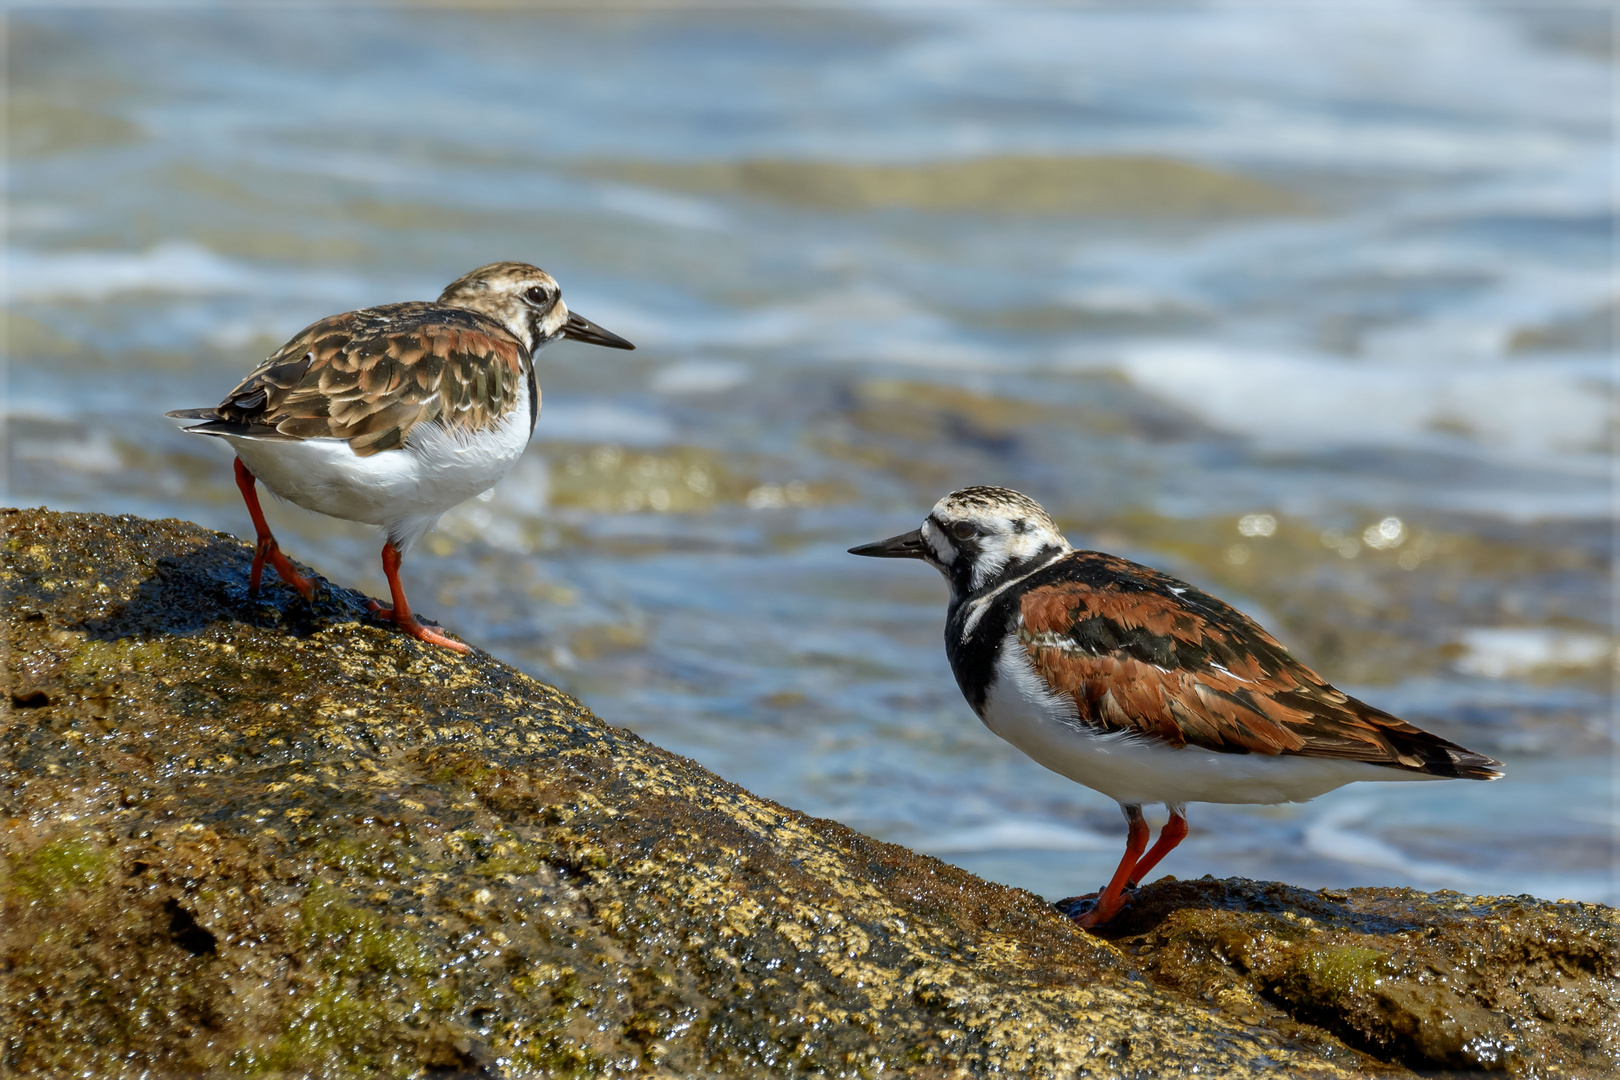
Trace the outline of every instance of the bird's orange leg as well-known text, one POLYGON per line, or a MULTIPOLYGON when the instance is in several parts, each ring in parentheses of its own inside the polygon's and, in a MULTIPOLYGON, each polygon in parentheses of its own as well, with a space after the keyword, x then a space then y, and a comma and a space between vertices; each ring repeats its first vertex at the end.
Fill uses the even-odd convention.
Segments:
POLYGON ((239 456, 235 461, 235 477, 255 527, 257 539, 250 577, 249 595, 256 595, 259 590, 262 573, 267 560, 281 579, 296 590, 308 601, 314 603, 316 595, 316 583, 298 572, 288 558, 281 552, 265 518, 256 493, 256 479, 239 456))
POLYGON ((1098 896, 1090 910, 1070 917, 1078 926, 1089 928, 1108 923, 1127 903, 1122 893, 1147 845, 1149 829, 1139 806, 1126 804, 1123 808, 1129 827, 1126 850, 1111 880, 1098 896))
POLYGON ((1188 835, 1189 827, 1182 812, 1172 808, 1170 819, 1161 831, 1158 839, 1149 851, 1138 862, 1132 872, 1126 887, 1134 889, 1157 864, 1188 835))
POLYGON ((411 612, 399 574, 402 556, 391 540, 386 542, 382 550, 383 565, 390 588, 393 604, 392 608, 386 608, 375 601, 369 602, 368 609, 378 618, 390 620, 407 633, 422 641, 447 648, 459 653, 466 653, 470 651, 468 646, 422 624, 411 612))

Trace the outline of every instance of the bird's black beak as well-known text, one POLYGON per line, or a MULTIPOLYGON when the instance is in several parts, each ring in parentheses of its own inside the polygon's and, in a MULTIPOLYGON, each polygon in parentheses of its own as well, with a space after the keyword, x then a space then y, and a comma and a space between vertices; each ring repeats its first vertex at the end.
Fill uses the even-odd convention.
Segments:
POLYGON ((571 310, 561 332, 563 337, 595 345, 626 350, 634 350, 635 346, 628 340, 607 330, 571 310))
POLYGON ((919 529, 884 540, 849 549, 849 553, 854 555, 883 558, 902 558, 925 559, 928 553, 928 546, 919 529))

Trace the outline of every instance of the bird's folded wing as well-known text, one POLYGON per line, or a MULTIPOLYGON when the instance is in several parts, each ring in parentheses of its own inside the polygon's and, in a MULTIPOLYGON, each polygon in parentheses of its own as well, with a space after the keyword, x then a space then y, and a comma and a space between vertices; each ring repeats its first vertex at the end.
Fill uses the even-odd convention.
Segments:
POLYGON ((1085 578, 1032 588, 1022 600, 1018 635, 1038 673, 1058 692, 1073 699, 1079 721, 1097 730, 1137 734, 1174 747, 1191 746, 1231 753, 1288 754, 1356 760, 1448 775, 1471 764, 1495 764, 1340 692, 1299 661, 1253 621, 1214 597, 1167 576, 1109 556, 1095 555, 1098 566, 1071 576, 1085 578))
POLYGON ((399 304, 347 313, 319 321, 300 333, 245 378, 214 410, 183 410, 169 415, 207 421, 192 430, 267 439, 344 438, 361 457, 398 447, 418 424, 435 421, 452 431, 472 431, 487 427, 516 403, 524 372, 525 346, 498 324, 482 316, 427 304, 399 304))

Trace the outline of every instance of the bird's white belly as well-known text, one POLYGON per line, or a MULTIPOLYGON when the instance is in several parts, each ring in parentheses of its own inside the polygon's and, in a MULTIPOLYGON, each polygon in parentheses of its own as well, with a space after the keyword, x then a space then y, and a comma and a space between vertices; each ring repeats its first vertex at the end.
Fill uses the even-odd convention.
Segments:
POLYGON ((324 515, 383 527, 402 550, 431 528, 446 510, 490 488, 517 464, 530 436, 527 384, 520 382, 518 403, 493 429, 474 434, 451 432, 434 422, 416 426, 402 446, 364 457, 356 455, 344 439, 273 441, 225 436, 254 475, 279 498, 324 515))
POLYGON ((996 678, 986 699, 981 719, 989 729, 1045 767, 1126 804, 1207 802, 1268 804, 1309 800, 1351 782, 1438 779, 1425 774, 1340 759, 1279 755, 1221 753, 1193 747, 1173 748, 1144 738, 1118 733, 1096 733, 1077 722, 1074 703, 1050 692, 1035 670, 1022 643, 1010 635, 997 662, 996 678))

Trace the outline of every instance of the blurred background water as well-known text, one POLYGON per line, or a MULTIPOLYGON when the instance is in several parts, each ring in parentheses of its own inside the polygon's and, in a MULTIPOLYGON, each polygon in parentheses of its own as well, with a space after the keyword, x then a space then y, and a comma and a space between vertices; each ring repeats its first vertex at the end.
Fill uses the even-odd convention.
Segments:
MULTIPOLYGON (((545 405, 530 454, 490 496, 452 512, 405 564, 420 609, 527 671, 575 691, 601 715, 771 797, 1055 898, 1098 886, 1116 861, 1124 829, 1114 804, 1036 766, 983 730, 958 696, 942 651, 945 587, 926 567, 854 560, 844 548, 913 527, 939 495, 966 483, 1007 483, 1042 499, 1075 540, 1162 567, 1239 604, 1342 687, 1510 765, 1503 783, 1358 786, 1297 807, 1194 807, 1192 837, 1163 869, 1179 876, 1237 873, 1313 886, 1387 883, 1616 901, 1610 576, 1614 367, 1614 69, 1609 8, 1215 4, 1171 8, 884 4, 733 10, 660 6, 545 12, 395 8, 13 9, 9 15, 8 502, 192 519, 250 537, 224 446, 177 433, 161 412, 215 402, 238 375, 315 317, 365 304, 434 296, 452 277, 491 259, 532 260, 558 276, 573 307, 641 346, 632 355, 561 343, 541 355, 545 405)), ((376 535, 277 505, 269 513, 286 549, 333 579, 383 595, 376 535)))

